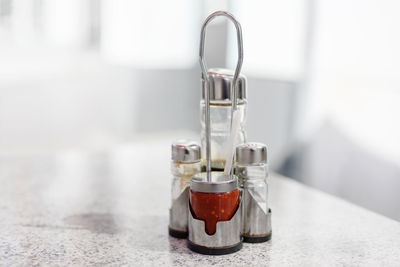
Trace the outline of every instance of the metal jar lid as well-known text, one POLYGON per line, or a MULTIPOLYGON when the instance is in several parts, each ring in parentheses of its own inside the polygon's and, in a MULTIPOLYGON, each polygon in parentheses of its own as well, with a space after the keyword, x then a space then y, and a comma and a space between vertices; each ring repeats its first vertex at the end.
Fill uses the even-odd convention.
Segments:
POLYGON ((254 165, 262 163, 267 163, 267 146, 261 143, 246 143, 240 145, 236 147, 236 161, 238 164, 247 165, 254 165))
POLYGON ((200 161, 201 159, 201 149, 198 143, 194 141, 188 140, 177 140, 172 143, 171 148, 171 157, 173 161, 182 162, 187 162, 187 163, 200 161))
POLYGON ((203 172, 198 174, 191 178, 190 189, 196 192, 213 193, 227 193, 232 191, 238 188, 237 177, 233 175, 227 177, 221 172, 211 172, 211 180, 209 183, 207 180, 207 172, 203 172))
MULTIPOLYGON (((208 75, 210 83, 210 101, 218 101, 231 100, 232 98, 230 89, 233 82, 234 75, 234 71, 228 69, 220 68, 212 68, 208 70, 208 75)), ((246 92, 247 79, 244 75, 240 74, 238 78, 237 85, 238 95, 237 93, 239 103, 247 98, 247 90, 246 92)), ((205 81, 203 77, 202 82, 202 98, 205 99, 204 85, 205 81)))

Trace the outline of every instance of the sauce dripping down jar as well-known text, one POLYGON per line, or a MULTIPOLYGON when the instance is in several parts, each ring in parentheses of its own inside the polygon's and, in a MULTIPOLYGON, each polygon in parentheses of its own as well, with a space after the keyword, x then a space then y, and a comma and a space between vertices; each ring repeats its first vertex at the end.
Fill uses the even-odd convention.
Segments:
POLYGON ((229 177, 225 177, 222 172, 213 172, 211 182, 206 181, 206 174, 202 173, 192 178, 190 188, 189 200, 190 210, 194 218, 200 220, 204 221, 205 227, 205 232, 209 235, 215 235, 217 227, 217 222, 228 221, 233 217, 239 208, 240 200, 240 193, 237 186, 237 179, 235 176, 229 177))

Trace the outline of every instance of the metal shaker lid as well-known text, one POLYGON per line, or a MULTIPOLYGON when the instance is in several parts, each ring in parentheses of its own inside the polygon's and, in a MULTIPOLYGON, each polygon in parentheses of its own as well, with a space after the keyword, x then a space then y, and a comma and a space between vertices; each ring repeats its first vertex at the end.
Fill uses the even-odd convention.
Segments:
POLYGON ((183 140, 178 140, 173 142, 171 146, 171 157, 173 161, 186 162, 193 162, 200 161, 201 159, 201 149, 197 142, 189 140, 181 139, 183 140))
POLYGON ((253 165, 263 163, 267 163, 267 146, 261 143, 246 143, 244 144, 238 145, 236 148, 236 160, 238 164, 247 165, 253 165))
MULTIPOLYGON (((230 89, 233 82, 234 75, 234 71, 228 69, 220 68, 212 68, 208 70, 208 75, 210 83, 210 101, 221 100, 219 101, 227 100, 231 100, 232 98, 230 89)), ((238 99, 239 102, 247 98, 247 91, 246 87, 247 83, 247 79, 244 75, 240 74, 237 81, 238 99)), ((204 84, 206 79, 202 78, 202 98, 205 99, 205 94, 204 90, 205 88, 204 84)))
POLYGON ((237 177, 234 175, 230 176, 226 176, 221 172, 211 172, 211 181, 207 181, 207 172, 203 172, 198 174, 191 178, 190 189, 197 192, 214 193, 225 193, 230 192, 238 188, 237 177))

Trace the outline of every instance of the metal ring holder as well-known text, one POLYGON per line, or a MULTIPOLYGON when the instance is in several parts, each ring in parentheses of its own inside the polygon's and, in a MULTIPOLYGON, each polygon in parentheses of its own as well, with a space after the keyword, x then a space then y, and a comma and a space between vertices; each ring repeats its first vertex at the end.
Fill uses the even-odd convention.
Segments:
POLYGON ((237 109, 237 83, 238 79, 241 69, 243 61, 243 49, 242 34, 241 27, 238 21, 234 18, 232 14, 222 11, 217 11, 209 15, 202 26, 201 31, 200 43, 199 60, 202 72, 202 75, 205 80, 205 115, 206 147, 206 164, 207 180, 211 182, 211 150, 210 137, 211 133, 210 124, 210 90, 209 79, 207 71, 207 67, 204 58, 204 48, 206 29, 207 25, 215 18, 219 16, 224 16, 231 20, 235 26, 237 34, 238 54, 238 61, 236 67, 232 84, 230 90, 233 99, 232 102, 232 107, 231 120, 233 116, 233 112, 237 109))
MULTIPOLYGON (((243 60, 242 34, 240 25, 232 15, 226 12, 218 11, 207 17, 201 29, 200 48, 199 58, 202 71, 202 75, 205 81, 205 114, 206 146, 206 173, 201 173, 191 178, 188 226, 189 233, 187 245, 193 251, 204 254, 211 255, 221 255, 236 252, 242 248, 241 226, 241 197, 238 189, 237 178, 231 172, 229 176, 221 175, 216 172, 211 173, 211 154, 210 137, 211 133, 210 116, 210 83, 204 58, 204 45, 206 29, 208 23, 218 16, 224 16, 230 19, 234 24, 236 28, 239 51, 238 52, 239 57, 230 91, 232 98, 232 117, 234 112, 237 108, 237 83, 243 60), (207 234, 205 229, 207 221, 210 222, 207 218, 200 219, 195 216, 196 212, 194 207, 192 201, 196 194, 201 195, 201 201, 204 201, 204 194, 214 195, 214 202, 219 204, 204 205, 203 210, 198 214, 211 214, 216 217, 221 216, 210 212, 209 208, 216 209, 218 205, 223 205, 224 201, 230 201, 226 195, 224 195, 224 200, 218 198, 222 194, 230 194, 233 193, 234 199, 238 196, 238 202, 236 208, 231 218, 224 218, 215 222, 215 232, 207 234), (235 195, 236 191, 238 195, 235 195)), ((228 214, 228 209, 224 214, 228 214)), ((224 208, 221 212, 224 213, 224 208)))

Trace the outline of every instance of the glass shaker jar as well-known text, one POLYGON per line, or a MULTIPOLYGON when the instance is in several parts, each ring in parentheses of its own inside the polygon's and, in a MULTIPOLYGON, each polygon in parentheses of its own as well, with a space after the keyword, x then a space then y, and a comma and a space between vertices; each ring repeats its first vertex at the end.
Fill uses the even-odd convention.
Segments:
MULTIPOLYGON (((234 72, 227 69, 217 68, 213 68, 208 70, 210 97, 210 127, 211 131, 210 135, 211 153, 211 171, 220 171, 224 170, 226 154, 228 150, 227 145, 230 132, 232 105, 232 98, 230 89, 233 82, 234 72)), ((246 142, 246 132, 245 127, 247 108, 247 99, 246 84, 247 80, 245 76, 240 74, 237 83, 237 108, 240 113, 240 126, 236 140, 236 145, 246 142)), ((201 118, 201 144, 203 148, 206 147, 205 104, 205 80, 203 77, 202 82, 201 118)), ((203 153, 202 158, 203 166, 205 166, 206 153, 203 153)))
POLYGON ((172 183, 170 217, 169 230, 169 234, 174 237, 183 238, 187 237, 188 213, 188 199, 190 178, 201 171, 201 152, 200 147, 196 142, 187 140, 178 140, 180 141, 173 142, 171 147, 172 151, 171 155, 172 161, 171 163, 172 183))
POLYGON ((254 243, 268 241, 271 237, 271 213, 268 204, 268 186, 267 179, 268 175, 267 154, 267 149, 265 145, 260 143, 245 143, 236 147, 236 173, 239 179, 239 186, 242 190, 243 208, 243 222, 242 220, 243 227, 242 234, 244 241, 254 243))

